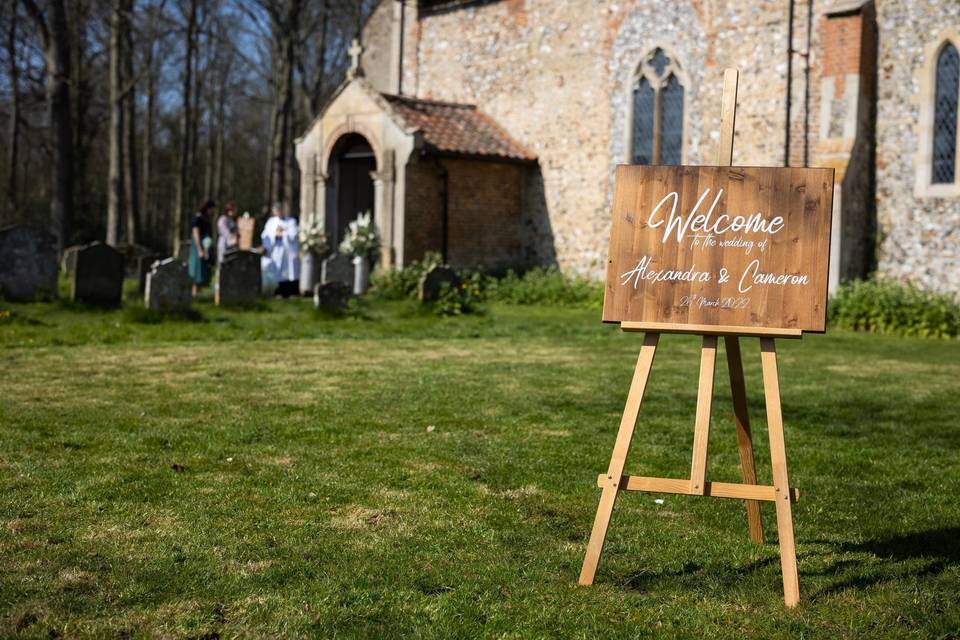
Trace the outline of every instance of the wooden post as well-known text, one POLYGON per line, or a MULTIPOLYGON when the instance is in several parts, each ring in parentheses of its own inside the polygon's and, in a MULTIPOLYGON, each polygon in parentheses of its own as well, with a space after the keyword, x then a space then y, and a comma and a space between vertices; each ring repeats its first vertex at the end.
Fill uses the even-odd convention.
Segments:
MULTIPOLYGON (((734 411, 742 480, 746 484, 756 484, 753 447, 748 414, 745 384, 739 340, 737 335, 727 335, 724 340, 734 411)), ((724 73, 719 143, 717 155, 717 166, 731 166, 734 140, 739 71, 735 69, 726 69, 724 73)), ((751 540, 758 543, 763 543, 763 537, 759 501, 747 501, 748 530, 751 540)))

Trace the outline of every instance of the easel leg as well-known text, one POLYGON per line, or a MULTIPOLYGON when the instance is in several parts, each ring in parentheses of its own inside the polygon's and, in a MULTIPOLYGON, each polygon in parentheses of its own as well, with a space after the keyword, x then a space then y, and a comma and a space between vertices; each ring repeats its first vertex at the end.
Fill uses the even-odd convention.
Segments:
POLYGON ((773 482, 776 493, 776 509, 785 604, 789 607, 796 606, 800 600, 795 544, 787 469, 775 345, 774 338, 761 338, 761 355, 767 415, 773 482))
MULTIPOLYGON (((750 428, 744 377, 739 339, 737 336, 726 336, 724 340, 731 388, 742 477, 744 484, 756 484, 756 476, 751 432, 750 428)), ((751 540, 758 543, 763 543, 763 536, 759 501, 746 500, 749 536, 751 540)))
POLYGON ((699 382, 691 470, 691 491, 697 495, 704 495, 706 484, 706 472, 714 381, 716 354, 718 339, 716 335, 704 335, 702 345, 699 382))
POLYGON ((603 489, 578 583, 587 586, 593 583, 619 487, 620 482, 652 364, 659 339, 659 333, 646 333, 638 359, 607 473, 608 482, 603 489))

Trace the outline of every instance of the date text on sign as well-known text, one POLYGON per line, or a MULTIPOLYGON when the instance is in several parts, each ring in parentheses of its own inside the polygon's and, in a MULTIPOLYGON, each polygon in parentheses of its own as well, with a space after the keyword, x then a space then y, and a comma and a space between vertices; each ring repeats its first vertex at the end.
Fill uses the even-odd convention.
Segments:
POLYGON ((677 166, 621 166, 617 167, 603 313, 604 322, 645 322, 678 325, 786 329, 823 332, 825 324, 834 169, 677 166))

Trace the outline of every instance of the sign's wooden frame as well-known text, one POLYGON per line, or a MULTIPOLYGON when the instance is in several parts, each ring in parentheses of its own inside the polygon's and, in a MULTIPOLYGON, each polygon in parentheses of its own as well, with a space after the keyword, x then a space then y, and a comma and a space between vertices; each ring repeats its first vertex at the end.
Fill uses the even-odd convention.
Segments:
MULTIPOLYGON (((759 503, 765 501, 775 502, 785 603, 790 608, 799 603, 799 588, 791 504, 799 499, 799 492, 789 486, 783 428, 775 343, 775 338, 801 338, 800 329, 772 329, 752 327, 683 325, 641 322, 621 322, 621 330, 645 333, 607 473, 599 475, 597 482, 602 492, 579 579, 581 586, 593 583, 616 498, 620 491, 641 491, 741 499, 746 501, 749 537, 755 542, 763 543, 759 503), (691 471, 689 480, 622 475, 661 333, 690 333, 703 335, 691 471), (732 394, 742 479, 742 483, 708 482, 706 470, 716 356, 719 336, 723 336, 732 394), (759 337, 772 469, 773 486, 757 485, 753 449, 739 339, 740 335, 759 337)), ((739 70, 727 69, 724 74, 718 165, 731 167, 739 70)))

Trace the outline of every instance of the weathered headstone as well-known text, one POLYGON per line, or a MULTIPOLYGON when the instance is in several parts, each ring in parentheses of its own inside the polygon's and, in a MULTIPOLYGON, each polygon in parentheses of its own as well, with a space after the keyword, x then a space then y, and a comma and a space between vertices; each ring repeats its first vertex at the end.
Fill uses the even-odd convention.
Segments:
POLYGON ((57 282, 58 272, 56 238, 48 232, 24 226, 16 225, 0 230, 0 295, 10 301, 32 301, 38 299, 51 299, 57 296, 57 282))
POLYGON ((216 304, 223 305, 250 306, 255 304, 261 288, 261 255, 251 251, 238 250, 227 254, 219 267, 216 295, 216 304))
POLYGON ((162 256, 150 253, 152 254, 141 255, 137 259, 137 264, 136 275, 138 282, 138 291, 143 293, 145 290, 147 276, 150 272, 155 262, 161 260, 162 256))
POLYGON ((449 288, 454 289, 460 286, 460 279, 454 270, 448 267, 442 266, 436 266, 432 268, 421 278, 418 289, 418 300, 423 304, 435 302, 439 297, 445 282, 449 288))
POLYGON ((76 254, 76 265, 71 277, 71 300, 98 306, 119 306, 122 298, 122 288, 124 276, 124 258, 122 254, 106 244, 95 242, 79 249, 76 254))
POLYGON ((69 274, 75 270, 76 264, 76 253, 86 245, 73 245, 65 249, 61 261, 61 267, 64 273, 69 274))
POLYGON ((340 312, 346 309, 349 300, 351 296, 350 288, 345 283, 335 281, 318 284, 314 287, 314 304, 316 309, 329 312, 340 312))
POLYGON ((321 267, 321 283, 334 282, 341 282, 349 287, 353 287, 354 277, 354 268, 352 256, 344 255, 338 253, 324 260, 321 267))
POLYGON ((168 258, 154 264, 146 277, 146 282, 144 298, 145 306, 150 310, 166 312, 181 312, 189 310, 192 302, 191 281, 186 266, 181 262, 173 258, 168 258))

